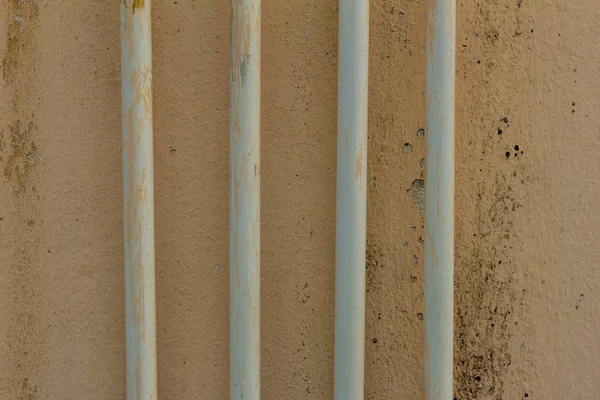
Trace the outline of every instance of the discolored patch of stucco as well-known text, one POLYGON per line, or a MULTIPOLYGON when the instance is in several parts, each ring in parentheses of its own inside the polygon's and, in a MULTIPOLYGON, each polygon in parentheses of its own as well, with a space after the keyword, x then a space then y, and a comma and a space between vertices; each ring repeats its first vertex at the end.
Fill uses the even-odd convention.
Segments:
POLYGON ((526 292, 523 282, 519 282, 516 258, 518 247, 517 211, 521 208, 520 188, 523 172, 504 173, 499 171, 491 182, 483 182, 478 185, 475 209, 477 217, 472 236, 472 246, 468 254, 462 253, 457 266, 456 292, 455 351, 456 399, 474 399, 484 395, 499 400, 504 399, 504 377, 508 374, 511 363, 510 339, 515 330, 521 311, 518 306, 526 292))
POLYGON ((31 121, 26 125, 20 120, 16 120, 10 127, 10 138, 8 146, 0 146, 0 151, 2 151, 2 147, 7 148, 8 152, 4 166, 4 178, 6 182, 10 182, 14 185, 14 189, 18 192, 26 189, 28 175, 30 170, 39 161, 39 151, 34 142, 32 136, 35 126, 31 121))
POLYGON ((40 152, 34 141, 34 132, 37 128, 33 120, 33 115, 26 100, 30 94, 30 87, 33 77, 27 76, 35 71, 30 53, 34 50, 34 35, 38 10, 38 0, 15 0, 8 3, 9 8, 5 52, 2 59, 2 72, 5 85, 4 95, 10 108, 10 115, 5 115, 2 121, 2 133, 0 137, 0 160, 3 164, 4 181, 11 184, 14 191, 21 192, 26 189, 29 172, 38 161, 40 152))
POLYGON ((522 234, 526 229, 522 223, 526 214, 532 212, 527 201, 528 186, 535 178, 529 168, 527 151, 517 145, 528 139, 522 108, 530 100, 504 88, 519 87, 527 94, 530 80, 527 74, 528 62, 520 56, 529 50, 533 41, 534 20, 525 3, 520 8, 516 2, 500 0, 504 10, 501 19, 495 5, 483 2, 465 4, 458 7, 463 22, 457 35, 457 84, 459 103, 469 102, 473 99, 487 99, 469 112, 457 112, 457 201, 456 206, 457 224, 455 278, 455 331, 454 364, 455 396, 456 400, 523 398, 524 394, 514 392, 520 381, 513 376, 529 361, 520 354, 516 342, 527 336, 522 326, 529 292, 524 277, 525 266, 519 256, 524 251, 522 234), (514 59, 516 63, 507 63, 506 59, 514 59))
POLYGON ((418 208, 421 213, 424 212, 425 206, 425 194, 424 179, 414 179, 410 187, 407 191, 410 197, 412 197, 415 202, 416 207, 418 208))
POLYGON ((11 0, 8 6, 14 8, 10 14, 12 20, 9 22, 6 37, 6 50, 2 62, 2 72, 4 80, 6 83, 19 65, 19 53, 26 42, 23 38, 27 35, 26 28, 29 19, 38 16, 38 0, 11 0))
MULTIPOLYGON (((38 112, 42 92, 36 84, 44 70, 37 62, 39 54, 36 35, 38 27, 39 5, 37 0, 6 0, 1 29, 4 34, 0 57, 3 81, 0 90, 0 164, 3 176, 0 183, 0 192, 3 198, 0 208, 0 232, 0 242, 5 243, 2 254, 3 278, 1 282, 3 295, 0 300, 7 311, 2 314, 2 337, 7 351, 0 353, 0 367, 3 377, 0 387, 0 398, 34 399, 47 397, 40 385, 43 367, 47 361, 48 343, 48 326, 44 321, 45 295, 48 291, 44 276, 47 264, 40 257, 48 252, 42 248, 45 227, 40 212, 39 178, 34 176, 34 171, 40 160, 40 149, 34 137, 38 130, 34 115, 38 112), (11 371, 10 377, 6 373, 7 369, 11 371)), ((61 96, 54 95, 51 104, 60 103, 61 96)))

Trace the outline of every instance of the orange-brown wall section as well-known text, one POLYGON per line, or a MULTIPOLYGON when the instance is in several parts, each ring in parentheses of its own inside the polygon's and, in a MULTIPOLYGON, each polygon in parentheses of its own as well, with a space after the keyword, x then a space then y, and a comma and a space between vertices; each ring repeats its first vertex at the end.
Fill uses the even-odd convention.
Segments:
MULTIPOLYGON (((455 393, 457 399, 598 399, 600 395, 599 287, 600 231, 600 96, 600 3, 596 0, 466 0, 457 2, 455 393)), ((122 399, 125 393, 125 368, 119 13, 118 1, 3 0, 0 5, 0 167, 0 399, 122 399)), ((332 399, 333 355, 337 54, 337 1, 262 1, 262 215, 261 374, 263 399, 332 399)), ((228 397, 228 313, 229 3, 199 0, 153 1, 154 129, 156 216, 158 369, 159 399, 222 399, 228 397)), ((425 72, 425 1, 371 0, 366 347, 366 399, 422 399, 423 337, 423 214, 419 209, 422 181, 425 72)))

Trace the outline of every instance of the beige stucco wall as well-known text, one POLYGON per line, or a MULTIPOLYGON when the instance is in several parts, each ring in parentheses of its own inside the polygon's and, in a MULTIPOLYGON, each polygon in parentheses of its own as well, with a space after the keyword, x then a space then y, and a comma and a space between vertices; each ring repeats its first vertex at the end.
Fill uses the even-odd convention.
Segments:
MULTIPOLYGON (((599 171, 600 3, 596 0, 466 0, 457 2, 456 245, 455 391, 457 399, 600 399, 599 283, 600 233, 599 171)), ((125 394, 119 19, 118 1, 3 0, 0 5, 0 52, 3 76, 0 86, 0 163, 4 174, 0 188, 0 399, 121 399, 125 394)), ((332 397, 337 31, 336 1, 264 0, 262 34, 262 393, 264 399, 324 399, 332 397)), ((207 399, 228 398, 228 136, 229 3, 195 0, 153 1, 158 360, 159 398, 164 399, 207 399)), ((371 5, 367 278, 366 399, 420 399, 422 391, 423 311, 422 248, 423 216, 407 190, 423 176, 424 141, 416 133, 424 126, 425 1, 372 0, 371 5)))

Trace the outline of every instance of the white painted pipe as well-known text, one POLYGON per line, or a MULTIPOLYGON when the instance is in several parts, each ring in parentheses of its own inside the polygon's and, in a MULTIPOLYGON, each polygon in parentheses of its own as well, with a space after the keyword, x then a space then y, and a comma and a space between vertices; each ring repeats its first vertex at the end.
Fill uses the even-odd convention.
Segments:
POLYGON ((126 368, 127 400, 157 399, 156 322, 155 299, 154 197, 153 172, 152 81, 151 42, 151 13, 150 0, 131 0, 121 3, 122 105, 123 186, 124 190, 124 244, 126 323, 126 368))
POLYGON ((258 400, 260 396, 260 5, 260 0, 232 0, 231 18, 230 133, 230 399, 235 400, 258 400))
POLYGON ((369 0, 340 0, 339 5, 338 105, 337 173, 336 212, 336 263, 335 310, 334 400, 364 400, 365 274, 366 230, 367 164, 368 61, 369 47, 369 0))
POLYGON ((454 245, 454 145, 455 105, 455 35, 456 7, 455 0, 430 0, 428 8, 426 95, 427 139, 425 194, 425 324, 426 331, 424 367, 425 365, 426 400, 453 400, 453 319, 454 245))

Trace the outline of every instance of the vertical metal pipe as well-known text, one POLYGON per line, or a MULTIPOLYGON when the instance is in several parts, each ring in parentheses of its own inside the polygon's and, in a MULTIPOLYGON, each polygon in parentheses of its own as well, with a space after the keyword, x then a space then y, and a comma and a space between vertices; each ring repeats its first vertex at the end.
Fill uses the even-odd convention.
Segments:
POLYGON ((424 364, 425 368, 426 396, 427 400, 451 400, 453 396, 453 312, 454 250, 454 144, 455 80, 455 25, 456 7, 455 0, 428 0, 426 96, 427 138, 425 193, 425 321, 426 335, 424 364))
POLYGON ((123 181, 124 193, 124 245, 126 321, 126 368, 127 400, 157 399, 155 281, 154 213, 153 158, 152 91, 151 34, 151 13, 150 0, 122 0, 121 5, 122 110, 123 181))
POLYGON ((235 400, 258 400, 260 396, 260 5, 260 0, 232 0, 231 5, 230 144, 230 399, 235 400))
POLYGON ((367 146, 368 71, 369 35, 369 0, 339 0, 338 104, 337 172, 336 213, 336 259, 335 316, 334 400, 364 400, 364 339, 365 317, 365 283, 367 146))

